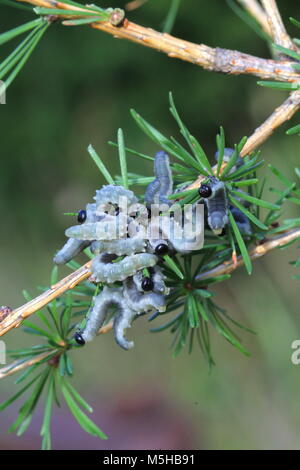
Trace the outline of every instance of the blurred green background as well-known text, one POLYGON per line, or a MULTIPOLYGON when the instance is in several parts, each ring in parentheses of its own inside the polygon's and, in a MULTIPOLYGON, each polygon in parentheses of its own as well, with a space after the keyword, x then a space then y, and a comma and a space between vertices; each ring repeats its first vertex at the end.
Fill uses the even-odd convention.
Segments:
MULTIPOLYGON (((123 127, 127 146, 152 155, 158 149, 137 128, 128 112, 132 107, 168 135, 178 133, 168 111, 168 92, 172 89, 179 112, 211 157, 215 151, 215 136, 220 125, 224 125, 229 145, 252 132, 285 98, 286 93, 258 87, 254 77, 224 75, 207 72, 194 65, 171 59, 165 55, 84 27, 65 28, 56 23, 49 30, 28 63, 7 93, 7 104, 0 106, 0 137, 1 141, 0 202, 1 225, 0 236, 0 304, 15 307, 23 303, 22 288, 36 294, 36 286, 48 284, 53 255, 64 241, 64 230, 71 221, 62 213, 76 211, 86 204, 103 182, 85 149, 91 142, 113 173, 118 171, 117 151, 106 143, 116 139, 117 128, 123 127)), ((217 365, 210 375, 198 348, 191 355, 184 351, 176 360, 171 357, 169 333, 150 334, 147 319, 138 320, 128 335, 135 339, 135 348, 127 353, 117 347, 111 335, 103 336, 84 349, 73 353, 76 370, 74 382, 94 407, 96 423, 110 436, 105 443, 83 433, 64 408, 54 410, 53 447, 59 449, 89 448, 94 449, 300 449, 299 366, 291 365, 291 341, 300 339, 299 282, 290 278, 296 272, 287 262, 296 258, 296 250, 274 252, 255 264, 254 274, 250 277, 241 269, 228 281, 217 288, 218 301, 237 320, 253 328, 258 335, 242 333, 243 341, 252 354, 250 358, 244 357, 212 331, 213 352, 217 365)), ((223 0, 183 0, 172 34, 190 41, 239 50, 263 57, 270 57, 266 44, 234 14, 223 0)), ((299 138, 285 136, 285 130, 300 120, 299 116, 283 127, 262 147, 265 160, 276 165, 287 175, 293 177, 293 168, 299 164, 299 138)), ((21 439, 4 433, 18 413, 15 407, 0 414, 0 449, 40 448, 39 431, 42 409, 27 433, 21 439)), ((149 0, 143 7, 128 14, 129 20, 161 30, 170 0, 149 0)), ((1 33, 30 19, 32 15, 1 5, 1 33)), ((279 0, 278 4, 287 24, 289 15, 300 19, 300 6, 293 0, 279 0)), ((33 339, 15 330, 6 336, 7 347, 14 348, 29 344, 33 339)), ((151 165, 131 156, 128 170, 152 175, 151 165)), ((7 398, 14 386, 12 378, 0 383, 0 402, 7 398)), ((101 6, 123 6, 127 2, 101 2, 101 6)), ((285 216, 300 216, 295 208, 289 208, 285 216)), ((1 61, 10 49, 1 48, 1 61)), ((298 33, 292 25, 288 27, 292 36, 298 33)), ((61 269, 61 277, 68 271, 61 269)))

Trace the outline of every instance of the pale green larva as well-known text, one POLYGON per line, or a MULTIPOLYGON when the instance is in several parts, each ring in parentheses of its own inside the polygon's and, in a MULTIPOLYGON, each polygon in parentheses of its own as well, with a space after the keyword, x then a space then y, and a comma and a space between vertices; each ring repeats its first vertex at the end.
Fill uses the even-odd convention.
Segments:
POLYGON ((104 282, 111 284, 117 281, 123 281, 127 278, 134 275, 138 271, 142 269, 154 266, 158 260, 155 255, 148 253, 142 253, 125 256, 125 258, 117 262, 107 262, 102 257, 106 255, 99 255, 94 258, 92 265, 92 276, 91 278, 93 282, 104 282))

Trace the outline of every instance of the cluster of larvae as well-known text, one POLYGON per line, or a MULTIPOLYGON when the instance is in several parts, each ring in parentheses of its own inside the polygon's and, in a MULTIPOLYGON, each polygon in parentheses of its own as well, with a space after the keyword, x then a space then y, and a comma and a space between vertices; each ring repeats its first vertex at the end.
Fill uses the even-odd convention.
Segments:
MULTIPOLYGON (((94 338, 106 320, 109 314, 113 313, 113 329, 117 344, 126 350, 131 349, 134 344, 125 337, 125 331, 136 317, 146 313, 154 314, 165 311, 167 297, 169 290, 165 284, 165 279, 161 269, 164 255, 180 252, 184 254, 189 252, 190 240, 185 234, 184 227, 187 222, 184 215, 180 225, 176 219, 169 216, 166 211, 173 203, 167 197, 173 193, 173 180, 168 155, 162 151, 156 154, 154 161, 155 180, 146 187, 145 198, 146 207, 141 205, 133 192, 116 185, 106 185, 96 192, 93 203, 87 204, 86 208, 78 213, 78 224, 66 230, 67 242, 57 253, 54 258, 54 263, 61 265, 67 263, 88 247, 94 255, 91 267, 92 274, 90 278, 91 282, 104 284, 100 293, 94 297, 83 329, 75 334, 75 340, 82 345, 94 338), (151 208, 155 204, 164 208, 152 221, 151 208), (168 217, 169 225, 164 223, 164 217, 168 217), (125 201, 126 205, 120 204, 120 200, 125 201), (163 227, 168 226, 168 231, 163 227)), ((228 221, 227 210, 234 210, 228 206, 224 184, 214 177, 210 177, 209 182, 199 188, 200 202, 205 202, 207 224, 216 233, 221 233, 228 221)), ((201 249, 203 245, 204 224, 193 225, 196 244, 193 249, 201 249)), ((240 224, 247 224, 243 219, 240 224)))

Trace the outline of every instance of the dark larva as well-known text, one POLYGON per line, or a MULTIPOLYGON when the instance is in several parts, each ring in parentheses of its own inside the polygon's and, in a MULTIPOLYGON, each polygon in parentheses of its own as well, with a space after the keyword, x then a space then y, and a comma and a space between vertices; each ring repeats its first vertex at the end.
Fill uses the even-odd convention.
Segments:
POLYGON ((168 154, 160 150, 155 156, 154 165, 154 172, 156 179, 151 183, 148 186, 145 193, 145 201, 147 206, 149 207, 153 204, 166 204, 169 206, 173 203, 166 197, 171 194, 173 189, 173 183, 172 176, 168 154))
MULTIPOLYGON (((234 151, 234 149, 225 147, 224 152, 223 160, 224 162, 228 162, 234 151)), ((242 158, 239 156, 236 163, 231 169, 229 173, 230 174, 234 172, 239 167, 244 163, 242 158)), ((217 162, 219 156, 219 152, 218 150, 215 154, 215 158, 217 162)))
POLYGON ((117 281, 124 281, 127 277, 132 276, 138 271, 145 268, 153 266, 157 263, 157 258, 155 255, 148 253, 142 253, 127 256, 122 260, 115 263, 107 262, 103 261, 102 255, 96 256, 93 261, 92 266, 92 278, 94 282, 100 282, 113 283, 117 281))
POLYGON ((228 203, 226 193, 226 189, 224 183, 219 180, 215 177, 210 177, 208 185, 210 186, 212 192, 210 197, 204 199, 205 204, 207 208, 207 218, 208 224, 211 229, 216 235, 221 235, 223 228, 227 225, 228 221, 227 210, 228 212, 228 203))
POLYGON ((132 278, 128 278, 124 283, 124 297, 128 306, 138 314, 149 312, 148 313, 158 310, 160 312, 164 312, 166 308, 166 301, 164 295, 153 292, 142 293, 138 291, 132 278))
POLYGON ((235 207, 231 206, 230 207, 230 211, 232 214, 236 222, 241 233, 245 235, 251 235, 252 231, 250 222, 246 215, 239 209, 235 207))

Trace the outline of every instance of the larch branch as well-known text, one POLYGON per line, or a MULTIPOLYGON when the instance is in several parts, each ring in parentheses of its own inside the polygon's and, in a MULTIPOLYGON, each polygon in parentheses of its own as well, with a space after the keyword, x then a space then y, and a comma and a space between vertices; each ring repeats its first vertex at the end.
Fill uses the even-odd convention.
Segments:
MULTIPOLYGON (((246 74, 255 76, 265 79, 271 79, 279 81, 287 81, 291 82, 300 80, 300 74, 296 72, 293 66, 294 61, 288 60, 274 60, 261 58, 233 50, 218 48, 213 48, 203 44, 197 44, 177 38, 166 33, 162 33, 136 24, 125 19, 121 26, 114 26, 110 22, 100 21, 87 25, 95 29, 100 30, 112 35, 116 38, 128 40, 164 53, 173 58, 177 58, 197 65, 209 71, 212 71, 229 74, 246 74)), ((80 8, 67 4, 53 0, 24 0, 24 2, 37 6, 54 9, 62 9, 70 11, 70 15, 63 14, 61 17, 70 19, 72 16, 72 10, 81 11, 85 11, 84 7, 80 8)))
POLYGON ((51 356, 55 355, 56 351, 55 350, 51 350, 51 351, 44 352, 26 361, 22 361, 18 360, 0 369, 0 379, 5 378, 21 371, 25 369, 41 362, 48 358, 50 359, 51 356))
MULTIPOLYGON (((283 246, 300 238, 300 227, 280 234, 267 240, 263 243, 257 246, 250 251, 250 256, 253 261, 265 255, 272 250, 283 246)), ((236 269, 244 264, 241 255, 236 260, 232 260, 223 263, 219 265, 215 268, 211 270, 201 274, 197 276, 197 280, 202 280, 216 276, 233 273, 232 272, 236 269)))
POLYGON ((244 8, 260 25, 265 32, 270 36, 272 34, 268 19, 266 14, 258 0, 237 0, 244 8))
POLYGON ((245 156, 261 145, 265 140, 267 140, 276 129, 290 119, 300 108, 300 89, 291 93, 287 99, 278 107, 275 110, 271 115, 261 126, 257 128, 248 140, 245 145, 241 152, 241 156, 245 156))
MULTIPOLYGON (((2 379, 15 374, 27 368, 45 361, 48 357, 50 361, 63 353, 58 349, 52 349, 52 350, 44 352, 36 356, 31 358, 26 361, 21 360, 17 360, 6 366, 0 369, 0 379, 2 379)), ((104 334, 112 330, 113 326, 112 321, 100 328, 97 335, 104 334)))
MULTIPOLYGON (((255 260, 265 255, 269 252, 277 248, 279 248, 300 238, 300 227, 292 230, 285 232, 279 234, 252 249, 250 253, 251 260, 255 260)), ((35 364, 37 364, 49 357, 49 360, 55 356, 55 353, 60 354, 60 350, 53 350, 44 352, 24 362, 22 361, 16 361, 0 369, 0 379, 5 378, 35 364)), ((201 274, 202 275, 197 276, 197 280, 205 280, 205 279, 226 274, 230 274, 245 263, 240 255, 236 260, 232 260, 223 263, 213 269, 201 274)), ((114 323, 110 322, 99 330, 98 335, 108 333, 112 328, 114 323)), ((60 282, 68 284, 67 277, 60 282)), ((2 334, 1 325, 0 323, 0 334, 2 334)))
MULTIPOLYGON (((197 64, 208 70, 234 74, 243 73, 255 75, 264 78, 271 78, 276 80, 299 81, 300 76, 293 68, 293 62, 262 59, 238 52, 218 48, 214 49, 207 46, 194 44, 154 30, 137 25, 126 20, 123 25, 117 27, 107 22, 98 22, 91 25, 93 27, 111 34, 115 37, 126 39, 166 53, 171 57, 176 57, 197 64)), ((91 260, 82 267, 53 286, 47 291, 24 305, 9 313, 0 323, 0 336, 20 325, 23 320, 42 308, 54 299, 89 277, 90 273, 91 260)), ((251 135, 242 151, 242 157, 254 150, 272 134, 275 129, 292 117, 300 107, 300 91, 294 91, 282 105, 278 107, 266 121, 251 135)), ((300 236, 300 228, 280 235, 269 240, 252 250, 251 255, 252 259, 256 259, 271 250, 297 238, 300 236)), ((85 10, 80 8, 52 0, 23 0, 28 3, 37 6, 70 10, 70 15, 64 15, 70 18, 72 10, 85 10)), ((239 257, 236 263, 230 261, 212 270, 219 273, 231 272, 244 263, 239 257)), ((270 0, 262 0, 270 17, 271 7, 275 12, 276 3, 270 0)), ((200 176, 189 188, 198 187, 204 177, 200 176)), ((113 325, 109 324, 100 329, 99 334, 110 330, 113 325)), ((201 274, 201 278, 212 276, 212 272, 201 274)))
POLYGON ((53 300, 61 295, 68 290, 74 288, 79 283, 88 278, 91 274, 90 267, 92 262, 90 261, 51 287, 51 288, 22 306, 14 310, 5 317, 0 323, 0 337, 12 329, 17 327, 21 324, 23 320, 42 308, 53 300))
POLYGON ((276 0, 262 0, 262 4, 264 8, 267 15, 268 22, 271 30, 271 35, 275 44, 279 45, 283 47, 297 51, 298 49, 296 45, 292 40, 288 34, 285 27, 283 22, 279 11, 277 5, 276 0))
MULTIPOLYGON (((241 157, 248 155, 260 146, 265 141, 270 137, 275 130, 287 121, 292 118, 295 113, 300 109, 300 89, 291 93, 287 99, 278 107, 275 110, 252 134, 247 141, 241 152, 241 157)), ((196 189, 206 177, 200 175, 187 189, 196 189)), ((215 173, 217 170, 217 164, 213 168, 215 173)), ((227 165, 224 163, 223 168, 227 165)))
MULTIPOLYGON (((62 293, 74 287, 91 274, 90 269, 90 261, 69 276, 63 279, 53 287, 42 294, 43 298, 39 296, 24 305, 13 311, 0 323, 0 336, 2 336, 12 329, 20 326, 23 320, 42 308, 62 293)), ((300 237, 300 229, 293 229, 293 230, 285 232, 266 241, 262 244, 254 248, 250 253, 251 258, 254 260, 264 255, 268 252, 276 248, 284 245, 300 237)), ((232 272, 243 264, 243 260, 240 256, 236 262, 230 261, 226 262, 206 273, 201 274, 197 279, 202 279, 216 275, 232 272)), ((106 333, 112 329, 112 323, 108 323, 99 330, 98 334, 102 334, 106 333)))

